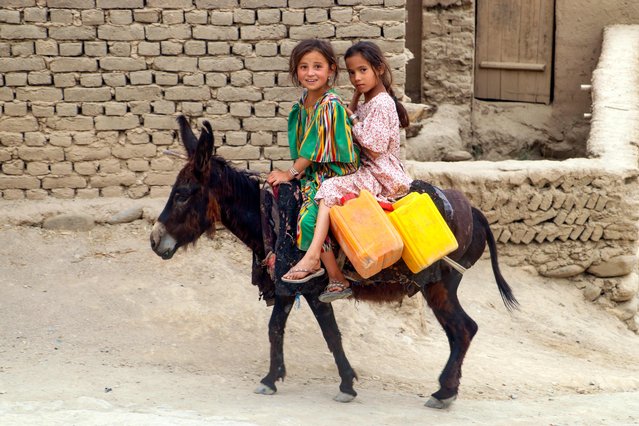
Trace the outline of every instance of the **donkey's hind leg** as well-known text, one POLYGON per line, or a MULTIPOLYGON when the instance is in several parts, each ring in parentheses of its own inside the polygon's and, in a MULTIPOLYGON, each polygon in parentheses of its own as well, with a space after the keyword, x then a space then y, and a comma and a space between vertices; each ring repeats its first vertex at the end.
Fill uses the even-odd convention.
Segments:
POLYGON ((274 394, 277 390, 275 383, 279 378, 283 380, 286 375, 286 371, 284 361, 283 348, 284 334, 286 322, 294 303, 294 297, 283 297, 275 296, 275 302, 269 324, 270 358, 270 366, 268 374, 260 381, 260 385, 256 388, 254 392, 259 394, 270 395, 274 394))
POLYGON ((317 295, 305 296, 317 320, 329 349, 333 354, 341 378, 341 382, 339 387, 340 391, 333 399, 339 402, 350 402, 357 396, 357 392, 353 389, 353 381, 357 378, 357 374, 352 368, 346 356, 342 345, 341 336, 334 314, 332 305, 320 302, 317 295))
POLYGON ((442 281, 430 284, 423 290, 423 294, 445 332, 449 341, 450 355, 446 365, 439 378, 440 388, 437 392, 433 393, 426 406, 433 408, 447 408, 456 398, 462 373, 461 369, 464 358, 472 340, 478 329, 477 324, 466 313, 460 305, 457 295, 457 289, 462 277, 459 272, 452 270, 443 276, 442 281))

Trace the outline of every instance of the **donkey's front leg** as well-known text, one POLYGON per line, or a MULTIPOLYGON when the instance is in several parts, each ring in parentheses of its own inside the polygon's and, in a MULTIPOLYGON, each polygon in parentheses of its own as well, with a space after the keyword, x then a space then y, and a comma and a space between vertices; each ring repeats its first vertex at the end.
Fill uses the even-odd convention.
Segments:
POLYGON ((319 324, 329 349, 333 354, 337 365, 339 374, 341 378, 340 391, 333 399, 339 402, 350 402, 358 395, 353 387, 353 380, 357 378, 357 374, 352 368, 346 356, 342 345, 341 336, 334 314, 331 304, 324 303, 320 302, 317 295, 307 295, 306 298, 319 324))
POLYGON ((274 394, 277 390, 275 383, 278 379, 284 379, 286 372, 284 361, 283 349, 284 333, 287 319, 291 311, 295 299, 292 297, 285 297, 275 296, 275 302, 269 324, 270 358, 270 366, 268 374, 261 380, 260 385, 256 388, 254 392, 259 394, 270 395, 274 394))

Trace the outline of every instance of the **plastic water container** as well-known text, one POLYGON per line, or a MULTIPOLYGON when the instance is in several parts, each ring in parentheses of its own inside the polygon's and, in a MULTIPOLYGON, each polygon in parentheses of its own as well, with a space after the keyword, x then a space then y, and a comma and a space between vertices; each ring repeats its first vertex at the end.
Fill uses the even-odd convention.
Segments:
POLYGON ((341 206, 335 206, 330 209, 330 224, 333 235, 360 276, 367 279, 399 260, 402 256, 403 246, 402 238, 372 194, 363 189, 358 197, 348 200, 341 206))
POLYGON ((413 273, 419 272, 458 248, 458 244, 455 237, 429 195, 413 192, 393 204, 394 210, 387 215, 401 236, 404 243, 402 258, 413 273))

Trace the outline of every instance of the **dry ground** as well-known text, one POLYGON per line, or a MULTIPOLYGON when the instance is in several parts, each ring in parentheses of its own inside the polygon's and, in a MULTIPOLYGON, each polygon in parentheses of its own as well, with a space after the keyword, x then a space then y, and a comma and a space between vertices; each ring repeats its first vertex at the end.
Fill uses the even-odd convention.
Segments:
MULTIPOLYGON (((331 401, 339 387, 335 365, 305 302, 290 317, 285 346, 288 376, 274 396, 253 395, 252 391, 268 368, 267 322, 271 311, 257 296, 257 290, 250 283, 250 253, 225 231, 166 262, 157 257, 148 247, 149 221, 141 220, 128 224, 99 226, 88 232, 52 231, 25 225, 42 208, 32 203, 4 203, 0 209, 0 425, 108 424, 225 425, 370 425, 439 424, 448 425, 639 424, 639 337, 602 309, 583 300, 581 293, 568 281, 545 279, 525 270, 502 267, 522 305, 522 311, 510 315, 502 304, 487 260, 480 261, 463 280, 460 298, 466 310, 481 326, 466 359, 459 398, 448 411, 435 411, 422 406, 429 394, 437 389, 437 378, 449 353, 446 339, 431 313, 416 296, 400 305, 379 306, 343 301, 334 303, 348 356, 361 379, 355 384, 360 396, 349 405, 331 401)), ((120 209, 127 202, 111 200, 120 209)), ((160 204, 149 207, 157 214, 160 204)))

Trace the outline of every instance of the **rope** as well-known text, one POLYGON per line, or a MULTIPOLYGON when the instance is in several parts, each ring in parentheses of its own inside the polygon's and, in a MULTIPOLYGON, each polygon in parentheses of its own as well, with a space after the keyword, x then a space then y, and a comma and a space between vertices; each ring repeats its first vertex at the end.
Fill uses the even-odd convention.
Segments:
POLYGON ((444 256, 443 259, 445 261, 453 268, 463 275, 467 270, 468 269, 462 266, 462 265, 451 259, 447 256, 444 256))

